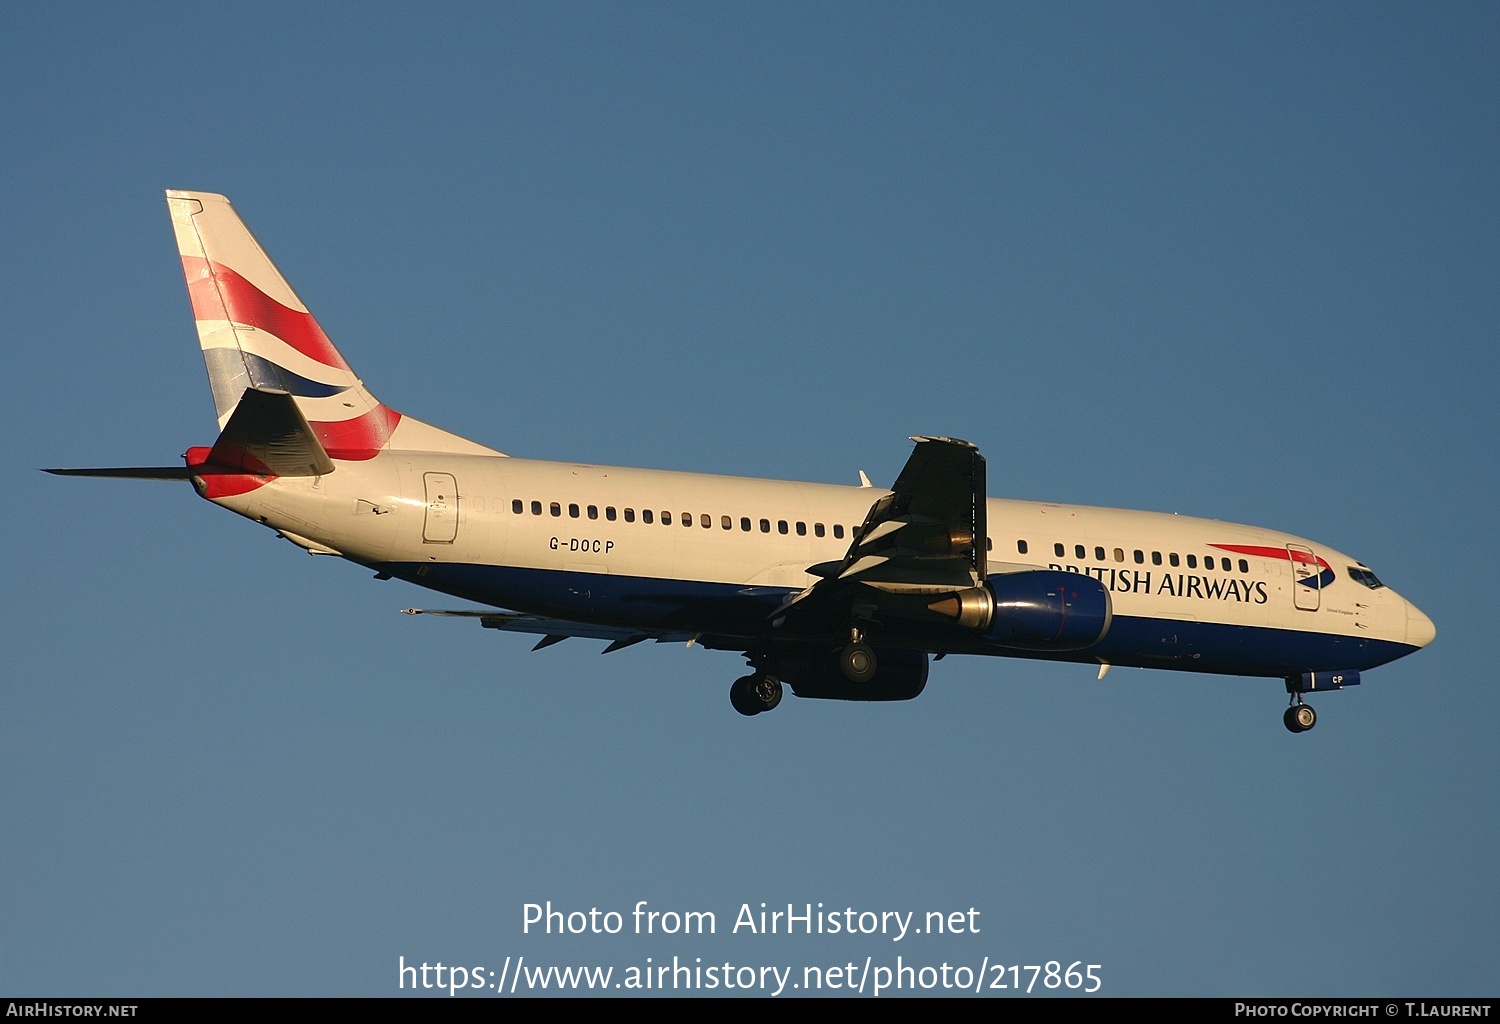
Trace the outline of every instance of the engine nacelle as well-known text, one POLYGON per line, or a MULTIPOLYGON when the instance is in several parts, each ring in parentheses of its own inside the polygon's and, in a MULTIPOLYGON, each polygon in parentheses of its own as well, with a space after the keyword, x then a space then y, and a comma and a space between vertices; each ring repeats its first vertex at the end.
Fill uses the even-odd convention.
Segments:
POLYGON ((836 651, 821 655, 802 657, 785 657, 780 661, 779 672, 781 679, 791 686, 797 697, 860 701, 893 701, 914 699, 924 690, 928 675, 928 656, 923 652, 894 649, 877 649, 876 654, 877 669, 874 677, 863 683, 851 682, 838 667, 836 651))
POLYGON ((1064 651, 1085 649, 1099 642, 1108 632, 1112 619, 1112 601, 1108 590, 1099 579, 1081 574, 1054 570, 1033 570, 989 577, 988 584, 995 601, 994 618, 986 635, 1000 644, 1029 650, 1064 651))
POLYGON ((1098 579, 1080 574, 1053 570, 1032 570, 990 576, 985 587, 960 591, 928 605, 929 610, 952 620, 959 626, 980 632, 995 642, 1020 649, 1044 651, 1082 650, 1099 642, 1108 631, 1112 617, 1112 604, 1109 592, 1098 579))

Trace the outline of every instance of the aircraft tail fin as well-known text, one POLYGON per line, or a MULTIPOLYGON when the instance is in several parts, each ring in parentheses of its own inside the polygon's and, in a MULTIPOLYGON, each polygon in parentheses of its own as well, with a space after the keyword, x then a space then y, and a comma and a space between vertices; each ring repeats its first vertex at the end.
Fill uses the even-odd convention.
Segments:
POLYGON ((285 393, 329 458, 340 460, 368 460, 385 447, 486 454, 500 453, 406 417, 380 403, 365 387, 223 195, 201 192, 167 191, 167 200, 221 431, 225 429, 246 394, 285 393))

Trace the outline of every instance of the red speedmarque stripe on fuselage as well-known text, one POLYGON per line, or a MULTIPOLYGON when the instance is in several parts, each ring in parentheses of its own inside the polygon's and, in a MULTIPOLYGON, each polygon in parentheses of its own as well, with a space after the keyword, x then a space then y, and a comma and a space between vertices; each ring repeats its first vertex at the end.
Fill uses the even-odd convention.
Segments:
POLYGON ((1308 563, 1314 563, 1322 569, 1331 569, 1331 565, 1322 558, 1305 552, 1279 547, 1250 545, 1210 544, 1209 546, 1246 555, 1308 563))
POLYGON ((312 421, 308 423, 331 458, 349 461, 363 461, 373 458, 386 443, 402 417, 400 413, 382 404, 364 414, 348 420, 336 421, 312 421))

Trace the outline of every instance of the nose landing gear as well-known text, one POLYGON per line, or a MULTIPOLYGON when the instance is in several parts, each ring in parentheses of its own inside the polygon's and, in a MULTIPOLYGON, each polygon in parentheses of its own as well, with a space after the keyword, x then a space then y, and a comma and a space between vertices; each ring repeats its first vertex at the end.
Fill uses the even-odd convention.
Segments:
POLYGON ((1316 723, 1316 713, 1312 707, 1303 703, 1300 693, 1293 696, 1293 701, 1284 714, 1283 719, 1286 728, 1293 733, 1299 733, 1312 729, 1316 723))
POLYGON ((1303 693, 1342 689, 1360 684, 1360 671, 1352 670, 1326 670, 1310 671, 1286 677, 1285 681, 1290 705, 1282 717, 1286 728, 1293 733, 1305 732, 1315 727, 1317 716, 1313 709, 1304 703, 1303 693))

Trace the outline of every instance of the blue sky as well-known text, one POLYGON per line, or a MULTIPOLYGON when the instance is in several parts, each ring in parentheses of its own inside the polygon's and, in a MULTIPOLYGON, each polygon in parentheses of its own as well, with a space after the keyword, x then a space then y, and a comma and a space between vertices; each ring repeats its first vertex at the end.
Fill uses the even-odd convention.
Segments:
POLYGON ((676 957, 742 964, 1097 962, 1110 995, 1493 995, 1497 953, 1497 693, 1482 638, 1492 635, 1500 186, 1500 10, 1490 4, 567 5, 7 7, 0 16, 4 279, 11 362, 3 387, 7 668, 0 680, 0 994, 396 994, 400 956, 408 962, 638 965, 676 957), (444 600, 298 549, 167 484, 50 479, 37 466, 164 463, 213 437, 213 412, 161 197, 166 187, 227 193, 371 389, 393 407, 520 456, 838 482, 893 479, 915 433, 968 437, 987 455, 993 495, 1167 510, 1285 528, 1359 557, 1438 623, 1434 646, 1319 701, 1316 732, 1289 736, 1276 682, 949 658, 917 701, 884 707, 795 700, 750 721, 728 707, 733 655, 646 644, 600 659, 596 642, 574 641, 541 652, 463 621, 402 618, 397 609, 444 600), (913 939, 728 934, 741 904, 979 913, 979 934, 913 939), (549 900, 562 909, 714 911, 719 934, 695 937, 525 935, 522 906, 549 900))

